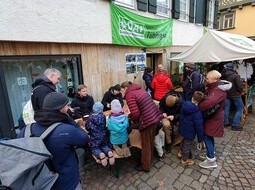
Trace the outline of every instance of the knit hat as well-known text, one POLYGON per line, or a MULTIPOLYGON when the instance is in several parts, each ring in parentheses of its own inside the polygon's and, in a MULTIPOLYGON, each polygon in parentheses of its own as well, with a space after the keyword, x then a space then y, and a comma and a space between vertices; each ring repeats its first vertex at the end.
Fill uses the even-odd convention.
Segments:
POLYGON ((169 95, 168 97, 167 95, 166 101, 166 105, 169 107, 173 107, 178 99, 179 98, 175 95, 169 95))
POLYGON ((104 112, 103 111, 103 109, 104 107, 102 103, 98 101, 99 102, 95 102, 93 106, 93 113, 97 113, 96 114, 104 112))
POLYGON ((113 90, 120 91, 121 90, 121 86, 119 84, 115 84, 117 85, 113 86, 113 90))
POLYGON ((117 113, 115 114, 122 112, 122 107, 119 101, 120 100, 115 99, 113 101, 112 99, 111 106, 111 112, 113 113, 117 113))
POLYGON ((227 70, 228 69, 233 70, 234 68, 234 66, 232 62, 230 62, 228 63, 224 66, 227 70))
POLYGON ((48 94, 45 98, 43 104, 43 109, 52 110, 59 110, 63 108, 64 106, 68 104, 69 100, 66 95, 63 94, 58 92, 52 92, 48 94))
POLYGON ((193 69, 197 68, 196 67, 194 63, 188 63, 187 62, 186 67, 193 69))

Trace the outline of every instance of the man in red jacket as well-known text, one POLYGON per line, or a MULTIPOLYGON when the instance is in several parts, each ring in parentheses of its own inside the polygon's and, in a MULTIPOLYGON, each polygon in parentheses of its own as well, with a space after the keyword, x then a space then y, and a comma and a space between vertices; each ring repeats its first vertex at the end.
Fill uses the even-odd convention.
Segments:
POLYGON ((153 98, 159 101, 160 101, 169 90, 173 89, 173 85, 171 80, 169 76, 166 71, 166 70, 162 69, 164 70, 159 70, 159 72, 154 76, 152 81, 151 86, 154 90, 154 96, 153 98))
POLYGON ((153 159, 154 147, 154 141, 156 133, 156 127, 159 122, 163 117, 163 114, 159 110, 147 92, 138 84, 126 81, 121 84, 121 91, 125 98, 130 111, 129 117, 132 122, 139 123, 139 130, 141 135, 142 145, 141 160, 141 164, 136 166, 136 169, 148 172, 150 171, 152 159, 153 159))

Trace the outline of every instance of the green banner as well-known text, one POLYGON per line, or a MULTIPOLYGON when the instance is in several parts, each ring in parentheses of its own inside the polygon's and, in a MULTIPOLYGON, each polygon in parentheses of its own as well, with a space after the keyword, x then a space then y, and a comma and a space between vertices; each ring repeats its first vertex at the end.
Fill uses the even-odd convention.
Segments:
POLYGON ((156 19, 144 17, 133 13, 122 8, 112 3, 111 4, 111 10, 112 32, 112 43, 114 44, 134 46, 145 47, 155 47, 172 46, 172 19, 156 19))

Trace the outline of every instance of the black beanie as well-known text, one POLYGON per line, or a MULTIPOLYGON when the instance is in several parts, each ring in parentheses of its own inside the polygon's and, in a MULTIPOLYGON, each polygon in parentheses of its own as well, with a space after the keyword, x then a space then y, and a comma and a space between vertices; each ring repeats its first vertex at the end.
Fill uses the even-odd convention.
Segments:
POLYGON ((52 110, 59 110, 63 108, 64 106, 68 104, 69 100, 64 94, 57 92, 52 92, 48 94, 45 98, 43 104, 43 109, 52 110))

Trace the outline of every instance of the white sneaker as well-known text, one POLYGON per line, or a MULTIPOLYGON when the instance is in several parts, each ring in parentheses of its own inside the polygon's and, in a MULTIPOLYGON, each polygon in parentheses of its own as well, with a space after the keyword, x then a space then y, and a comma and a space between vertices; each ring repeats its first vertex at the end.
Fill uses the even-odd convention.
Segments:
POLYGON ((216 168, 218 166, 216 160, 215 156, 213 159, 208 158, 204 161, 199 163, 199 166, 206 169, 212 168, 216 168))

